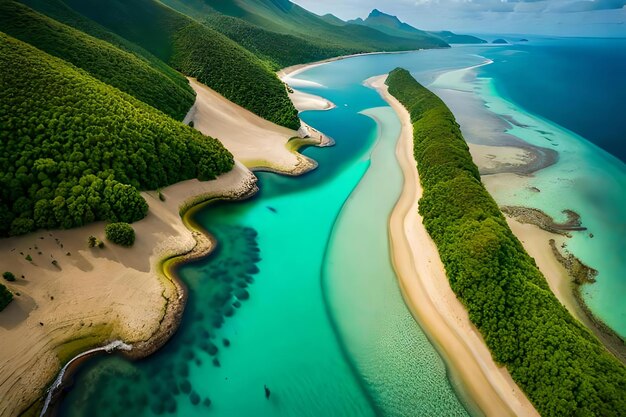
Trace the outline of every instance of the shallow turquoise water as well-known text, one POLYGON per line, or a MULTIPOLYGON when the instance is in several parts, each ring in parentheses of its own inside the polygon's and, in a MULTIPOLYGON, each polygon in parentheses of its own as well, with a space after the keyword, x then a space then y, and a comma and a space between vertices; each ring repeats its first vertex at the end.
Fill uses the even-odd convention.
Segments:
MULTIPOLYGON (((597 282, 582 287, 583 298, 592 311, 621 336, 626 338, 626 262, 623 256, 626 250, 626 164, 616 157, 570 130, 523 108, 506 95, 501 85, 510 86, 511 80, 502 78, 519 76, 521 70, 517 68, 507 75, 504 69, 513 56, 533 53, 532 45, 519 52, 519 47, 486 48, 481 51, 482 56, 495 60, 494 64, 448 74, 437 79, 431 86, 445 98, 445 90, 469 92, 481 103, 482 110, 472 112, 472 118, 465 118, 461 125, 467 140, 472 136, 466 132, 485 131, 485 127, 493 123, 493 117, 513 118, 518 122, 517 126, 500 120, 505 126, 504 131, 512 136, 532 145, 554 149, 560 154, 557 163, 526 177, 521 176, 507 188, 501 188, 493 195, 500 205, 515 205, 538 208, 560 221, 567 219, 562 210, 570 209, 580 214, 582 223, 589 230, 572 233, 572 238, 567 240, 567 250, 598 271, 597 282), (531 190, 531 186, 540 189, 540 193, 531 190), (496 71, 489 69, 493 65, 499 67, 496 71)), ((563 75, 565 84, 571 78, 582 103, 573 104, 564 102, 572 99, 571 94, 546 98, 553 106, 561 100, 569 111, 568 118, 560 115, 562 122, 575 121, 571 126, 584 130, 590 127, 577 118, 578 114, 585 111, 585 97, 590 96, 588 107, 593 105, 593 114, 606 110, 606 114, 616 114, 615 103, 626 98, 621 80, 611 79, 583 86, 573 82, 576 77, 584 77, 589 58, 584 53, 601 41, 582 42, 579 59, 584 62, 581 75, 563 75), (608 96, 606 103, 598 103, 597 97, 608 96), (616 84, 616 89, 607 89, 612 81, 616 84)), ((561 82, 550 70, 546 74, 547 80, 533 81, 538 71, 527 67, 525 84, 554 84, 561 82)), ((606 140, 616 134, 609 134, 610 126, 604 125, 598 132, 600 144, 610 149, 620 149, 620 144, 606 140)), ((556 48, 557 41, 544 41, 537 46, 539 57, 545 55, 544 44, 550 52, 556 48)), ((617 67, 624 65, 619 59, 626 59, 625 51, 616 51, 617 67)), ((600 52, 605 53, 606 48, 619 40, 607 40, 607 45, 599 44, 600 52)), ((563 41, 567 50, 576 49, 574 40, 563 41)), ((616 118, 616 132, 623 130, 623 120, 616 118)), ((607 76, 613 73, 608 62, 604 71, 607 76)), ((540 94, 533 100, 524 101, 530 104, 539 100, 540 94)), ((564 87, 547 91, 556 94, 564 87)), ((526 57, 528 62, 535 62, 536 58, 526 57)), ((589 114, 582 114, 580 118, 588 118, 589 114)))
POLYGON ((336 139, 337 146, 325 149, 309 148, 304 152, 320 162, 318 170, 297 179, 259 172, 261 192, 250 201, 208 206, 193 217, 220 241, 217 251, 209 257, 180 267, 178 273, 191 291, 181 327, 171 342, 153 357, 132 364, 116 357, 103 357, 92 361, 77 374, 77 384, 62 404, 62 414, 103 416, 127 414, 146 416, 163 414, 241 416, 345 416, 468 415, 447 378, 445 366, 405 307, 389 259, 387 219, 401 189, 402 177, 394 157, 399 121, 376 92, 361 85, 362 81, 380 70, 375 67, 347 78, 331 76, 344 73, 346 63, 338 62, 303 75, 325 85, 309 89, 336 102, 340 107, 329 112, 306 112, 302 119, 336 139), (367 251, 366 272, 352 269, 356 249, 367 251), (369 223, 356 235, 343 230, 358 219, 369 223), (359 112, 375 107, 383 135, 372 118, 359 112), (384 193, 379 190, 383 171, 390 175, 384 193), (272 392, 268 401, 263 393, 265 385, 272 392), (345 239, 360 241, 360 245, 347 245, 345 239), (367 171, 369 180, 360 182, 367 171))
MULTIPOLYGON (((70 416, 157 415, 283 416, 462 415, 467 413, 452 388, 443 363, 404 306, 388 256, 387 218, 400 192, 401 176, 393 155, 398 121, 377 93, 360 85, 363 80, 401 66, 410 69, 419 81, 429 86, 443 72, 480 64, 492 49, 485 47, 465 47, 438 51, 359 57, 313 68, 298 77, 317 83, 300 89, 329 98, 339 107, 329 112, 304 112, 302 119, 337 140, 335 148, 310 148, 303 152, 320 162, 318 170, 297 179, 260 172, 261 193, 247 202, 209 206, 197 214, 196 220, 217 237, 221 245, 211 257, 181 267, 179 274, 191 291, 181 328, 164 349, 148 359, 133 363, 114 356, 92 359, 76 376, 76 384, 62 404, 61 414, 70 416), (269 401, 264 398, 264 384, 272 391, 269 401), (364 112, 379 119, 379 126, 364 112)), ((490 105, 481 110, 492 115, 513 115, 530 127, 509 129, 509 133, 531 143, 552 146, 539 131, 551 133, 561 155, 559 163, 528 178, 528 185, 542 188, 541 194, 529 194, 525 185, 495 196, 500 204, 522 203, 538 207, 555 216, 565 207, 578 211, 595 238, 580 233, 571 240, 570 250, 601 271, 598 283, 584 288, 591 308, 617 330, 624 322, 624 262, 619 258, 625 246, 617 237, 624 236, 624 165, 581 138, 503 99, 488 78, 461 77, 459 86, 490 105)))

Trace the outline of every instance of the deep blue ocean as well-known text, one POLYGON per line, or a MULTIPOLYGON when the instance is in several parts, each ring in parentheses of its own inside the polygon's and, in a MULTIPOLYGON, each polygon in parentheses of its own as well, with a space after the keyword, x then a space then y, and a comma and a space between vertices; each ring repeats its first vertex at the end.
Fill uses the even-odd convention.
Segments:
POLYGON ((493 64, 482 68, 481 75, 493 78, 499 94, 533 113, 567 128, 597 145, 621 160, 626 162, 626 38, 553 38, 531 38, 529 43, 518 43, 502 48, 488 48, 481 55, 494 60, 493 64))

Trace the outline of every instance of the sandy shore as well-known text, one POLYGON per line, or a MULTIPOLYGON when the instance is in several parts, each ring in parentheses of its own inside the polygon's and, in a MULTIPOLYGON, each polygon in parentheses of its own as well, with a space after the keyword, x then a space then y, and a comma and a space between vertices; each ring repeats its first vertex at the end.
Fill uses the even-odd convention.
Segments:
POLYGON ((170 263, 163 260, 176 258, 176 262, 206 254, 213 247, 210 238, 182 222, 180 213, 197 204, 214 198, 235 199, 245 198, 256 191, 256 177, 247 169, 267 170, 290 175, 298 175, 315 168, 316 162, 298 153, 300 147, 309 145, 330 146, 334 141, 304 123, 299 133, 271 123, 233 103, 197 81, 189 79, 198 96, 184 123, 194 122, 195 128, 208 135, 218 138, 233 154, 238 162, 232 171, 213 181, 204 182, 190 180, 162 189, 166 201, 161 201, 155 192, 142 193, 150 205, 147 218, 133 224, 138 238, 132 248, 122 248, 106 242, 104 248, 87 248, 87 237, 93 235, 104 241, 102 222, 71 230, 43 231, 15 238, 0 239, 0 254, 3 269, 13 272, 19 279, 7 285, 16 295, 15 300, 0 315, 0 338, 11 341, 0 346, 0 416, 13 416, 32 406, 39 406, 46 387, 58 372, 62 365, 81 352, 113 340, 121 340, 134 346, 129 356, 142 357, 152 353, 165 343, 177 328, 185 304, 185 292, 178 282, 166 274, 170 263), (26 259, 27 254, 32 256, 32 263, 26 259))
POLYGON ((402 122, 402 135, 398 143, 397 156, 405 177, 403 192, 390 218, 390 234, 393 262, 406 303, 421 326, 449 365, 452 378, 459 387, 464 398, 470 408, 478 409, 488 416, 537 416, 535 409, 512 379, 507 370, 496 365, 480 334, 471 323, 464 307, 457 299, 450 287, 436 247, 423 225, 417 209, 419 199, 422 193, 413 153, 412 125, 409 114, 399 102, 388 93, 384 82, 386 75, 370 80, 370 85, 377 89, 398 114, 402 122))
POLYGON ((314 95, 300 91, 296 89, 292 88, 292 92, 289 92, 289 96, 292 102, 298 111, 319 110, 330 110, 336 107, 335 104, 319 96, 314 95))
MULTIPOLYGON (((507 215, 507 221, 512 231, 522 243, 527 253, 534 258, 540 270, 546 279, 552 291, 573 316, 594 333, 607 349, 623 363, 626 363, 626 348, 623 341, 605 324, 593 316, 592 312, 587 310, 583 300, 577 299, 576 295, 579 290, 573 282, 575 277, 561 264, 555 255, 549 243, 551 239, 555 240, 558 249, 563 243, 567 243, 567 235, 549 232, 533 224, 522 223, 507 215)), ((527 177, 508 173, 484 176, 482 179, 488 191, 493 195, 508 189, 520 189, 526 186, 527 177)))
MULTIPOLYGON (((249 168, 255 170, 267 170, 284 174, 299 175, 314 169, 317 165, 314 161, 300 154, 288 143, 294 138, 298 138, 302 136, 299 132, 277 125, 266 120, 228 100, 213 90, 189 77, 190 84, 197 94, 195 103, 183 121, 187 124, 193 120, 194 127, 202 133, 219 139, 224 145, 236 158, 249 168)), ((319 144, 320 140, 312 140, 309 144, 319 144)))
POLYGON ((79 352, 115 339, 120 339, 133 345, 133 356, 149 354, 159 347, 175 330, 184 302, 184 293, 178 284, 162 273, 161 259, 190 252, 197 246, 195 236, 181 221, 179 210, 184 204, 217 197, 238 198, 256 189, 256 177, 239 162, 235 169, 216 180, 205 182, 190 180, 162 189, 166 201, 160 201, 156 193, 142 193, 150 205, 147 218, 133 224, 138 239, 132 248, 123 248, 106 241, 104 248, 87 248, 87 237, 93 235, 104 241, 104 223, 95 223, 81 228, 69 230, 41 231, 24 236, 0 239, 0 254, 3 269, 11 271, 19 278, 14 282, 6 284, 16 295, 14 300, 0 315, 0 370, 0 416, 15 416, 41 398, 47 385, 54 377, 62 365, 79 352), (24 258, 31 254, 32 263, 24 258), (55 259, 59 267, 52 264, 55 259))

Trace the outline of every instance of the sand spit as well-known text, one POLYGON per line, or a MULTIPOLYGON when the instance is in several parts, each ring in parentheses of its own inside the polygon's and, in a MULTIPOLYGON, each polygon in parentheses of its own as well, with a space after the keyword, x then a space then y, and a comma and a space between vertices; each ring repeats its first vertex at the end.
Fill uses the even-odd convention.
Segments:
MULTIPOLYGON (((187 124, 193 121, 193 126, 202 133, 219 139, 235 158, 252 170, 263 170, 292 175, 299 175, 314 169, 317 165, 314 161, 300 154, 289 142, 294 138, 301 138, 305 135, 298 132, 275 124, 264 119, 228 100, 213 90, 194 79, 189 77, 190 83, 197 95, 195 103, 183 121, 187 124)), ((301 145, 320 145, 323 140, 311 136, 309 142, 299 143, 301 145)))
POLYGON ((436 247, 423 225, 417 209, 422 190, 413 154, 412 126, 408 112, 397 100, 388 93, 384 82, 386 75, 369 80, 368 84, 377 89, 398 114, 402 122, 402 135, 398 143, 397 156, 405 177, 403 192, 390 218, 390 234, 393 262, 405 300, 412 313, 444 358, 455 382, 460 388, 462 396, 471 408, 476 408, 489 416, 537 416, 535 409, 512 379, 506 369, 496 365, 480 334, 470 321, 467 312, 451 290, 436 247))

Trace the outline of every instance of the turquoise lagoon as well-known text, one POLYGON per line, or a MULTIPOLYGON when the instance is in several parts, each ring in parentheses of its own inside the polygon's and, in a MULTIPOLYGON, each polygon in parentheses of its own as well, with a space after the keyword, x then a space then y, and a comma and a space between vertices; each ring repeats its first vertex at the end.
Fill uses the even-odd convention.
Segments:
MULTIPOLYGON (((390 261, 387 225, 388 217, 399 195, 403 179, 394 156, 400 121, 376 92, 361 85, 365 79, 400 66, 410 69, 419 81, 429 86, 445 73, 481 64, 494 49, 482 46, 401 54, 364 56, 315 67, 297 76, 308 82, 299 89, 328 98, 338 107, 326 112, 305 112, 301 116, 306 122, 337 140, 335 148, 308 148, 302 152, 320 162, 317 170, 298 178, 258 172, 260 193, 249 201, 207 205, 195 212, 193 220, 218 239, 217 251, 205 258, 179 267, 178 274, 189 289, 189 300, 179 331, 163 349, 145 360, 130 362, 114 355, 92 358, 75 374, 75 383, 59 407, 61 416, 163 415, 276 416, 343 416, 476 415, 450 380, 445 365, 404 305, 390 261), (265 398, 264 385, 271 391, 270 399, 265 398)), ((521 140, 541 142, 532 131, 559 132, 559 153, 587 151, 581 158, 602 164, 584 172, 599 178, 615 177, 611 187, 623 187, 624 168, 588 142, 502 98, 487 77, 480 78, 481 67, 455 77, 439 78, 439 88, 465 90, 491 107, 480 106, 493 120, 516 109, 514 116, 530 127, 507 130, 521 140), (607 174, 607 160, 619 168, 607 174)), ((542 181, 543 192, 529 200, 524 188, 495 196, 499 202, 525 201, 555 215, 563 208, 575 209, 596 236, 591 242, 608 248, 614 242, 594 223, 597 213, 578 206, 586 201, 570 190, 565 199, 559 192, 567 180, 553 183, 542 181)), ((571 178, 571 158, 562 155, 558 163, 528 178, 539 181, 546 172, 557 178, 571 178)), ((607 292, 606 281, 620 289, 619 279, 608 279, 608 264, 595 264, 579 255, 602 272, 598 282, 584 291, 607 292)), ((577 255, 586 251, 587 237, 573 237, 569 248, 577 255)), ((616 324, 600 313, 605 304, 589 305, 611 325, 616 324)), ((617 319, 624 309, 614 305, 617 319)), ((617 205, 611 214, 625 214, 617 205)), ((617 260, 616 269, 625 267, 617 260)))

